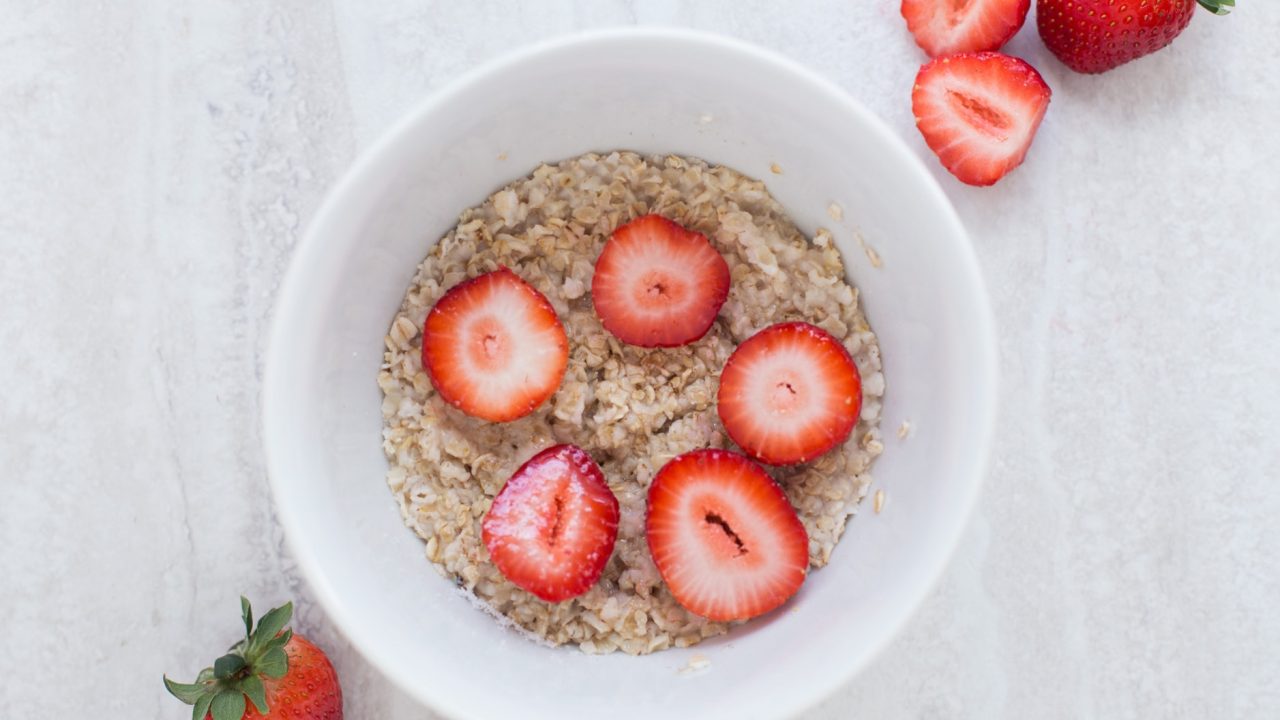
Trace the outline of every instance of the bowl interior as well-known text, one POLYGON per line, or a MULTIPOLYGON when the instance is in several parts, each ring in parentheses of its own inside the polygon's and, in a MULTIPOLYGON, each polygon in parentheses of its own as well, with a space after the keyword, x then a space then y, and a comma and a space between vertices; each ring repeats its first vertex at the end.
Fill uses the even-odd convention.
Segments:
POLYGON ((367 153, 332 194, 300 246, 279 299, 265 386, 265 441, 279 515, 304 571, 330 615, 367 657, 407 690, 447 714, 470 717, 543 717, 605 713, 616 718, 667 716, 758 717, 796 711, 818 700, 883 646, 928 591, 954 546, 980 484, 993 410, 994 350, 989 312, 972 252, 945 197, 902 143, 834 87, 781 59, 732 41, 670 31, 602 33, 544 45, 482 69, 438 94, 367 153), (382 357, 382 338, 417 264, 460 212, 543 161, 614 149, 694 155, 762 179, 803 231, 832 230, 881 342, 887 384, 883 421, 887 449, 872 472, 890 500, 880 516, 865 503, 827 567, 812 574, 797 598, 780 611, 691 650, 673 650, 639 658, 547 649, 501 627, 428 566, 421 541, 404 527, 384 481, 379 390, 374 382, 382 357), (698 673, 680 673, 695 652, 712 661, 698 673), (873 268, 856 235, 877 249, 884 265, 873 268), (915 427, 911 438, 899 442, 894 431, 906 419, 915 427), (843 222, 827 216, 832 202, 843 206, 843 222))

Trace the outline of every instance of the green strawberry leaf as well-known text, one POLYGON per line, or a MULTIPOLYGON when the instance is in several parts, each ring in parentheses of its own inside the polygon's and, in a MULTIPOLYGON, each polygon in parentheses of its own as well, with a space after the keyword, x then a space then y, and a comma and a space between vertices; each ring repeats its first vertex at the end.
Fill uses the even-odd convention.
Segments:
POLYGON ((264 715, 268 714, 268 708, 265 693, 265 688, 260 678, 256 675, 250 675, 241 681, 240 688, 252 703, 259 714, 264 715))
POLYGON ((187 704, 193 704, 204 694, 205 688, 203 684, 197 683, 187 684, 174 682, 165 676, 163 679, 165 687, 170 693, 183 702, 187 704))
POLYGON ((264 652, 269 649, 275 647, 284 648, 292 637, 292 631, 287 629, 263 645, 262 649, 264 652))
POLYGON ((213 698, 210 709, 213 720, 240 720, 245 711, 245 695, 238 690, 224 689, 213 698))
POLYGON ((214 673, 216 678, 223 679, 230 677, 246 667, 246 661, 241 655, 235 654, 228 654, 216 659, 214 666, 214 673))
POLYGON ((203 684, 211 680, 215 679, 214 669, 211 667, 207 667, 201 670, 196 679, 196 683, 203 684))
POLYGON ((281 678, 288 672, 288 657, 282 648, 274 647, 265 652, 255 665, 255 669, 262 674, 270 678, 281 678))
POLYGON ((242 616, 245 626, 246 640, 252 636, 253 622, 253 617, 250 602, 242 595, 240 598, 242 612, 242 616))
POLYGON ((1235 5, 1235 0, 1198 0, 1201 6, 1208 10, 1216 15, 1227 15, 1235 5))
POLYGON ((204 720, 210 709, 211 703, 215 696, 214 694, 210 693, 201 696, 194 704, 192 716, 193 720, 204 720))
POLYGON ((292 603, 290 602, 282 606, 271 610, 259 620, 254 636, 254 641, 258 644, 264 644, 276 636, 290 620, 293 610, 292 603))

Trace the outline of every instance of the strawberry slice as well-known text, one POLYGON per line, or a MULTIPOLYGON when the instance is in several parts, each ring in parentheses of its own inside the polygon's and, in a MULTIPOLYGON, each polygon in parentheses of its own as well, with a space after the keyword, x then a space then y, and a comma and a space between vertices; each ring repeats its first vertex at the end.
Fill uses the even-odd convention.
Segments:
POLYGON ((616 540, 619 518, 619 503, 607 484, 599 467, 585 451, 573 445, 556 445, 540 452, 518 469, 499 492, 482 522, 482 539, 499 571, 514 584, 548 602, 560 602, 584 593, 599 579, 611 555, 616 540))
POLYGON ((861 385, 859 372, 843 345, 828 332, 803 321, 775 324, 746 339, 728 359, 722 372, 717 400, 717 411, 729 436, 750 456, 773 465, 787 465, 805 462, 830 450, 848 437, 858 418, 861 406, 861 385))
POLYGON ((567 366, 569 349, 566 334, 551 304, 541 293, 504 267, 453 286, 427 314, 423 332, 422 363, 442 398, 466 414, 494 422, 511 421, 531 413, 558 389, 567 366))
POLYGON ((648 494, 646 532, 650 553, 660 574, 678 602, 692 612, 715 621, 745 620, 773 610, 793 596, 805 579, 809 563, 807 533, 782 490, 759 465, 730 450, 703 449, 679 456, 667 463, 653 478, 648 494))
POLYGON ((1002 47, 1024 24, 1031 0, 902 0, 901 12, 917 44, 931 57, 963 52, 995 51, 1002 47))
POLYGON ((596 262, 591 293, 595 309, 604 327, 624 342, 645 347, 675 347, 693 342, 706 334, 727 297, 731 274, 726 262, 705 237, 659 215, 650 213, 615 230, 596 262))
POLYGON ((918 73, 912 95, 913 111, 917 126, 929 146, 947 169, 961 181, 973 185, 991 185, 1022 162, 1049 104, 1051 91, 1037 71, 1022 60, 998 53, 966 53, 938 58, 924 65, 918 73))

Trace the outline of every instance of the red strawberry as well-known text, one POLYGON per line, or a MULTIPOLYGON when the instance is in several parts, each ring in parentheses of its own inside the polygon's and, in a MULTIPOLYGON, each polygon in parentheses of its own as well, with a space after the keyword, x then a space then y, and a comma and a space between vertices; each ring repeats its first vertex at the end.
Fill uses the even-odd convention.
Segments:
POLYGON ((672 347, 691 343, 706 334, 727 297, 730 283, 728 264, 703 235, 689 230, 659 215, 651 214, 636 219, 614 231, 596 262, 591 293, 595 309, 604 327, 624 342, 645 347, 672 347))
POLYGON ((1075 71, 1085 73, 1100 73, 1161 49, 1171 43, 1189 24, 1197 2, 1215 14, 1225 15, 1234 4, 1234 0, 1037 0, 1037 26, 1044 44, 1062 62, 1075 71))
POLYGON ((610 558, 617 535, 619 506, 600 469, 586 452, 574 445, 558 445, 541 451, 516 471, 495 498, 482 523, 482 539, 499 571, 514 584, 548 602, 560 602, 582 594, 598 580, 610 558))
POLYGON ((715 621, 745 620, 773 610, 793 596, 805 579, 809 562, 807 533, 782 490, 760 466, 735 452, 706 448, 681 455, 667 463, 653 478, 648 494, 646 533, 651 555, 662 577, 678 602, 692 612, 715 621))
POLYGON ((912 95, 913 111, 917 126, 929 147, 935 152, 944 166, 961 181, 973 185, 992 185, 1022 162, 1050 101, 1051 91, 1035 69, 1022 60, 998 53, 964 53, 935 59, 923 66, 917 76, 912 95))
POLYGON ((932 57, 962 52, 996 51, 1013 37, 1022 26, 1030 6, 1030 0, 902 0, 901 12, 918 45, 932 57))
POLYGON ((423 334, 422 363, 442 398, 466 414, 494 422, 511 421, 531 413, 558 389, 568 363, 568 344, 565 331, 548 299, 510 270, 504 267, 454 286, 439 299, 426 318, 423 334))
POLYGON ((343 720, 342 693, 335 670, 323 651, 306 639, 285 628, 292 614, 292 603, 273 609, 260 619, 255 630, 249 601, 242 597, 241 605, 246 637, 215 661, 214 665, 201 671, 193 684, 176 683, 165 677, 163 682, 171 694, 193 707, 193 720, 271 720, 288 718, 300 720, 343 720))
POLYGON ((861 409, 861 385, 858 370, 842 344, 825 330, 804 322, 776 323, 745 340, 728 359, 721 375, 717 400, 719 416, 729 436, 750 456, 775 466, 803 463, 830 450, 850 436, 861 409))

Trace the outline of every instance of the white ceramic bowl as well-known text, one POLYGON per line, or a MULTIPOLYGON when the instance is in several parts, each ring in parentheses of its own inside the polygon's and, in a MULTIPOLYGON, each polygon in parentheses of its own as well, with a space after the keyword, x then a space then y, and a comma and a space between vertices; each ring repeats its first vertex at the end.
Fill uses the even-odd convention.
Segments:
POLYGON ((455 717, 756 718, 793 714, 820 700, 868 661, 899 629, 935 582, 955 545, 980 488, 993 419, 996 363, 991 316, 975 258, 958 219, 938 186, 902 141, 837 87, 777 55, 721 37, 656 29, 597 33, 548 42, 489 64, 433 95, 365 153, 329 196, 297 250, 279 297, 265 379, 264 437, 277 510, 299 564, 329 615, 363 654, 404 689, 439 711, 455 717), (864 504, 826 568, 813 573, 785 609, 689 650, 671 650, 644 657, 595 656, 537 645, 497 625, 428 566, 421 541, 404 526, 384 479, 378 374, 385 332, 418 262, 461 212, 543 161, 620 148, 693 155, 762 179, 802 230, 832 229, 881 344, 887 384, 883 417, 887 448, 873 472, 890 501, 879 516, 864 504), (855 230, 878 250, 884 266, 874 269, 855 238, 855 230), (680 674, 695 652, 712 662, 705 671, 680 674), (832 201, 844 206, 844 221, 835 223, 826 213, 832 201), (901 443, 894 432, 907 419, 915 430, 901 443))

